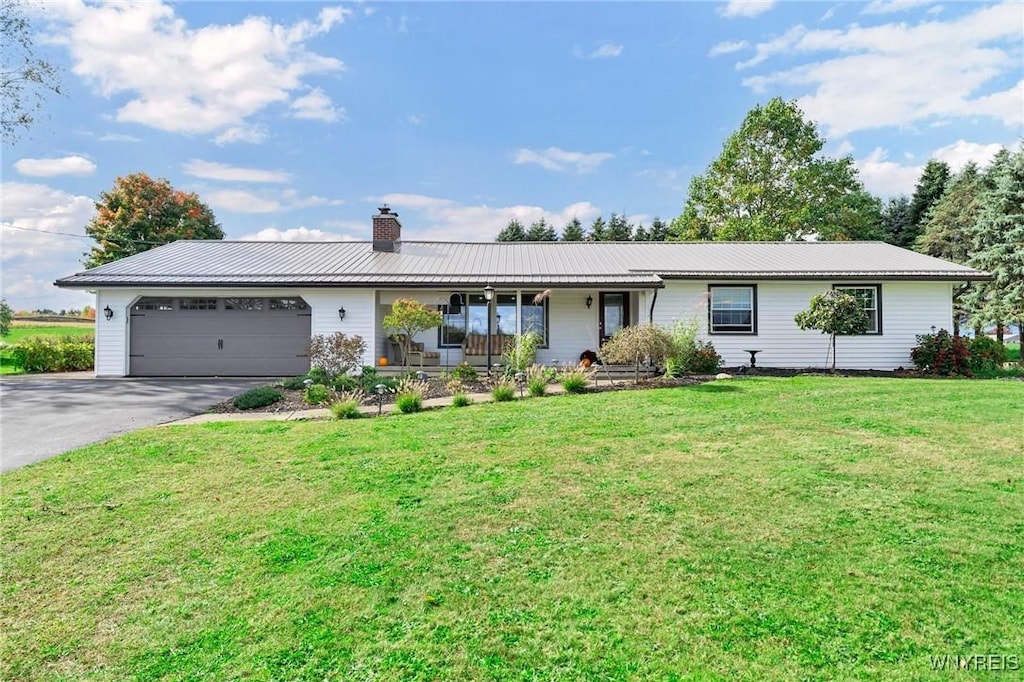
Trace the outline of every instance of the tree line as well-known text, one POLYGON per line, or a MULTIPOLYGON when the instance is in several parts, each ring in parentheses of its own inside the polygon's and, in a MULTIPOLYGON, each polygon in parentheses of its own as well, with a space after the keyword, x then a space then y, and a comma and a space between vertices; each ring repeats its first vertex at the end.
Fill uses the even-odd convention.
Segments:
POLYGON ((899 196, 884 203, 864 188, 851 157, 831 158, 821 154, 825 144, 814 123, 806 120, 796 103, 774 98, 764 106, 758 105, 748 113, 739 129, 725 140, 722 152, 703 173, 692 178, 682 212, 668 224, 656 217, 650 227, 632 224, 622 215, 598 216, 586 230, 575 217, 559 233, 542 218, 527 228, 514 219, 498 234, 497 241, 710 241, 877 240, 990 272, 994 279, 962 286, 954 292, 957 329, 961 320, 969 320, 979 334, 983 326, 995 325, 1001 341, 1005 324, 1024 322, 1024 143, 1015 152, 1003 148, 984 169, 973 163, 954 175, 946 162, 932 159, 923 168, 912 196, 899 196))

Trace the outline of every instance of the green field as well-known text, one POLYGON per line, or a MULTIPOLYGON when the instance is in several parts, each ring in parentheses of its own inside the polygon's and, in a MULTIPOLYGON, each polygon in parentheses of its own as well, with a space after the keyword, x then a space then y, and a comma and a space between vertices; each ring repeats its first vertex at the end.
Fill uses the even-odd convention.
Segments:
POLYGON ((1019 363, 1021 360, 1021 345, 1017 343, 1015 344, 1006 344, 1007 354, 1007 360, 1010 362, 1015 362, 1019 363))
POLYGON ((1024 382, 821 377, 739 379, 681 388, 555 397, 350 422, 251 422, 148 429, 3 476, 2 678, 30 680, 398 680, 637 680, 946 680, 963 676, 933 668, 933 656, 1024 655, 1024 465, 1019 454, 1024 382))
MULTIPOLYGON (((31 323, 14 321, 9 334, 2 337, 3 345, 14 345, 28 338, 45 337, 80 336, 88 336, 95 333, 95 322, 39 323, 31 323)), ((9 374, 19 374, 23 371, 13 363, 10 351, 6 348, 0 348, 0 375, 9 374)))

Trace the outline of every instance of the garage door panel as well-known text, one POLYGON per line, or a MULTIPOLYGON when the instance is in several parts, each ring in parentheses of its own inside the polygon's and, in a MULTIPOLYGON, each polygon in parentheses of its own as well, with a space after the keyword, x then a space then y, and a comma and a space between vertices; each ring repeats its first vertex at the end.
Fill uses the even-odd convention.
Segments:
POLYGON ((218 303, 220 310, 180 310, 176 300, 171 310, 133 310, 130 324, 130 374, 140 376, 279 376, 303 374, 309 370, 308 350, 311 320, 308 310, 269 310, 265 300, 263 310, 224 310, 223 299, 218 303))

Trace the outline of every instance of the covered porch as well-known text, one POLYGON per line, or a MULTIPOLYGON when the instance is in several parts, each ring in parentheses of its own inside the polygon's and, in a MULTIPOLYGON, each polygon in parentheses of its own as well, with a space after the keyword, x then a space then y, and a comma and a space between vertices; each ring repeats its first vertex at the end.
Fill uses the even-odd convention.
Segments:
POLYGON ((648 321, 656 290, 652 288, 524 288, 487 285, 488 291, 483 287, 465 287, 449 290, 378 290, 376 303, 377 345, 375 352, 378 367, 384 357, 389 368, 403 365, 401 345, 389 335, 382 322, 395 300, 403 298, 416 300, 441 312, 443 322, 439 328, 423 331, 413 337, 417 352, 410 354, 408 365, 430 372, 455 366, 465 362, 482 369, 500 362, 505 344, 516 335, 533 331, 540 335, 541 343, 537 353, 537 362, 546 365, 576 365, 585 350, 597 351, 603 341, 622 327, 648 321))

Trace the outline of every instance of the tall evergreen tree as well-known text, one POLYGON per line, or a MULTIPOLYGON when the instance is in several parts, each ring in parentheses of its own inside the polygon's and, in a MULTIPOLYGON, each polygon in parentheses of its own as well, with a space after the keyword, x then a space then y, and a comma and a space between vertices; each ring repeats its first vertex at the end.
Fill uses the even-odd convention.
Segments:
POLYGON ((574 216, 564 227, 562 231, 561 240, 569 242, 574 241, 583 241, 585 237, 582 225, 579 219, 574 216))
POLYGON ((633 233, 633 241, 650 241, 650 233, 648 229, 641 223, 636 225, 633 233))
POLYGON ((656 216, 653 220, 648 233, 648 237, 650 241, 665 241, 668 237, 668 225, 663 220, 656 216))
POLYGON ((587 241, 609 241, 607 225, 602 216, 599 215, 592 224, 587 237, 587 241))
POLYGON ((883 209, 882 214, 882 239, 887 243, 906 248, 913 245, 913 238, 908 243, 907 238, 915 232, 910 210, 911 203, 909 197, 901 196, 897 198, 891 198, 883 209))
POLYGON ((546 223, 546 221, 543 217, 531 224, 530 228, 526 231, 525 241, 557 241, 557 235, 553 227, 546 223))
POLYGON ((526 241, 526 232, 521 223, 516 219, 512 219, 497 235, 496 241, 501 242, 526 241))
POLYGON ((1001 332, 1003 323, 1012 322, 1021 325, 1024 321, 1024 144, 1016 152, 997 155, 986 173, 986 187, 980 198, 980 208, 976 221, 966 230, 971 242, 971 252, 968 265, 989 272, 993 275, 993 280, 976 283, 966 298, 966 304, 976 324, 996 324, 1001 332))
MULTIPOLYGON (((971 241, 968 233, 979 216, 981 206, 980 200, 983 189, 983 181, 975 163, 970 163, 952 179, 942 197, 929 209, 921 234, 915 242, 915 249, 925 254, 963 264, 968 264, 971 253, 971 241)), ((956 288, 953 293, 954 317, 954 333, 959 334, 959 320, 969 314, 965 302, 974 284, 956 288)))
POLYGON ((927 218, 928 212, 939 200, 945 192, 950 182, 951 174, 949 166, 944 162, 932 159, 926 164, 919 179, 910 202, 910 219, 912 228, 903 235, 901 242, 895 245, 907 248, 912 248, 914 243, 924 230, 924 224, 927 218))
POLYGON ((617 214, 613 212, 607 224, 607 240, 612 241, 632 241, 633 228, 624 215, 617 214))

